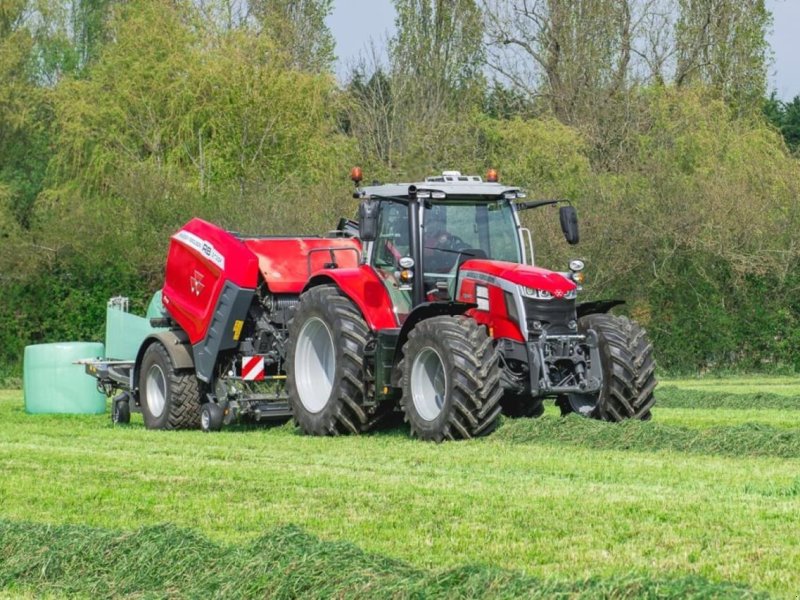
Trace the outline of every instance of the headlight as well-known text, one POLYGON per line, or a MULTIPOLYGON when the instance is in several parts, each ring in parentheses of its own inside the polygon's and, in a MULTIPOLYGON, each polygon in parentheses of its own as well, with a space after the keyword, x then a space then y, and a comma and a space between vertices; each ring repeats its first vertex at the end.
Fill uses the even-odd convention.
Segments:
POLYGON ((575 299, 577 296, 577 289, 573 289, 569 291, 564 295, 564 299, 575 299))
POLYGON ((583 261, 578 259, 570 260, 569 266, 570 270, 574 272, 579 272, 584 269, 585 265, 583 261))
POLYGON ((542 300, 549 300, 553 298, 552 294, 550 292, 533 288, 521 286, 521 290, 522 294, 528 297, 534 298, 542 300))

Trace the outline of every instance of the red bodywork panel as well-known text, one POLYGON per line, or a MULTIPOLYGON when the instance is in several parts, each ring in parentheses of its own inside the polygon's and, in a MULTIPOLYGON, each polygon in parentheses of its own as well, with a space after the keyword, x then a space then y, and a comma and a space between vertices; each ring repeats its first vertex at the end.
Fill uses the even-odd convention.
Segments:
MULTIPOLYGON (((171 238, 168 252, 163 297, 164 306, 172 317, 187 333, 192 344, 196 344, 205 338, 225 282, 229 281, 239 287, 256 290, 262 277, 271 293, 279 294, 300 294, 315 272, 335 272, 336 269, 324 269, 329 263, 335 262, 342 270, 360 272, 358 267, 361 248, 359 240, 347 238, 285 238, 241 239, 210 223, 197 218, 192 220, 171 238)), ((369 282, 365 282, 360 291, 378 297, 369 282)), ((357 286, 347 278, 343 278, 355 292, 357 286)), ((371 304, 371 300, 366 302, 368 308, 371 304)))
POLYGON ((242 288, 256 288, 259 274, 257 258, 241 241, 226 231, 195 217, 171 238, 167 258, 163 300, 164 306, 173 318, 187 333, 193 345, 204 338, 225 281, 228 280, 242 288))
POLYGON ((390 296, 385 286, 372 267, 362 265, 357 268, 351 269, 328 269, 315 273, 308 287, 329 282, 334 283, 359 307, 369 327, 373 330, 377 330, 400 327, 390 296))
POLYGON ((509 338, 517 341, 524 342, 525 338, 520 329, 520 325, 510 319, 507 310, 504 292, 499 286, 489 284, 487 286, 489 291, 489 311, 472 308, 468 310, 465 314, 474 319, 478 323, 487 326, 491 336, 496 339, 509 338))
POLYGON ((575 282, 561 274, 536 267, 508 262, 476 259, 464 262, 462 266, 459 287, 456 300, 463 302, 479 304, 478 295, 476 291, 477 285, 488 288, 489 311, 479 308, 473 308, 464 313, 487 327, 494 339, 509 338, 523 343, 526 337, 519 324, 510 318, 506 306, 505 291, 502 286, 517 285, 547 291, 558 299, 576 288, 575 282), (490 276, 485 279, 469 276, 469 271, 490 276))
POLYGON ((562 274, 533 266, 501 261, 474 259, 463 263, 461 271, 474 271, 487 274, 512 283, 549 292, 556 298, 561 298, 568 292, 576 288, 576 283, 562 274))
POLYGON ((300 294, 308 282, 311 274, 323 270, 328 263, 334 262, 342 269, 357 268, 360 260, 361 245, 359 240, 351 238, 274 238, 270 239, 244 239, 244 245, 257 256, 259 268, 270 291, 274 293, 285 293, 300 294))

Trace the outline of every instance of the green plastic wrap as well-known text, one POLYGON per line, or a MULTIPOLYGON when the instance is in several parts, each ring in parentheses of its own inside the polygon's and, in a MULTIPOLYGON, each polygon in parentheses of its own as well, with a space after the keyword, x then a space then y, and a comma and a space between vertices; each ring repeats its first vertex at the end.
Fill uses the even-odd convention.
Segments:
POLYGON ((159 290, 152 298, 148 308, 146 317, 141 317, 128 312, 128 302, 126 298, 112 298, 107 305, 105 345, 106 355, 109 359, 124 360, 134 360, 143 340, 149 335, 154 332, 162 331, 162 328, 155 328, 150 325, 150 317, 162 317, 161 293, 159 290))
POLYGON ((73 364, 78 359, 104 357, 104 347, 103 343, 83 342, 65 342, 27 346, 24 351, 23 386, 25 409, 27 413, 54 413, 95 414, 104 413, 106 406, 106 397, 96 389, 96 380, 85 373, 84 366, 73 364))

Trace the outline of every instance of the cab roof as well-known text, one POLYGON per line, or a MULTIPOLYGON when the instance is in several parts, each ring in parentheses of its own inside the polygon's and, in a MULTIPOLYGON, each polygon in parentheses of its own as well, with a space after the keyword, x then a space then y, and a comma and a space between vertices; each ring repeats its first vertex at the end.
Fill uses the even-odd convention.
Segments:
POLYGON ((433 199, 498 199, 503 197, 507 194, 514 194, 513 198, 521 197, 522 191, 519 187, 509 186, 497 183, 481 182, 437 182, 423 181, 425 182, 397 183, 368 186, 364 186, 357 191, 356 196, 361 198, 376 197, 388 197, 409 198, 409 186, 416 186, 418 196, 422 192, 440 192, 444 193, 444 198, 434 196, 433 199))

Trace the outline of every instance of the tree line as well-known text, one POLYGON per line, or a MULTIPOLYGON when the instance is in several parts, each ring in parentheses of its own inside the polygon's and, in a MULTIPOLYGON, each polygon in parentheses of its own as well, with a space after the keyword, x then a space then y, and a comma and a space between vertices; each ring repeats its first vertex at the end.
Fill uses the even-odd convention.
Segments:
MULTIPOLYGON (((530 197, 565 197, 580 210, 583 242, 576 248, 565 248, 551 210, 527 212, 541 264, 561 270, 569 258, 580 256, 588 262, 587 297, 626 297, 625 310, 650 329, 662 367, 675 371, 734 369, 796 370, 800 365, 800 286, 798 218, 800 98, 783 104, 767 91, 769 13, 762 0, 397 0, 396 32, 387 40, 374 40, 340 83, 333 75, 336 46, 325 21, 332 9, 332 0, 0 0, 0 361, 2 374, 17 374, 24 344, 59 340, 102 339, 105 303, 111 295, 128 295, 139 309, 160 284, 169 235, 194 215, 244 233, 322 233, 356 210, 346 173, 359 163, 369 180, 409 181, 450 168, 480 174, 497 167, 503 180, 527 187, 530 197)), ((353 35, 367 36, 355 22, 353 35)))

